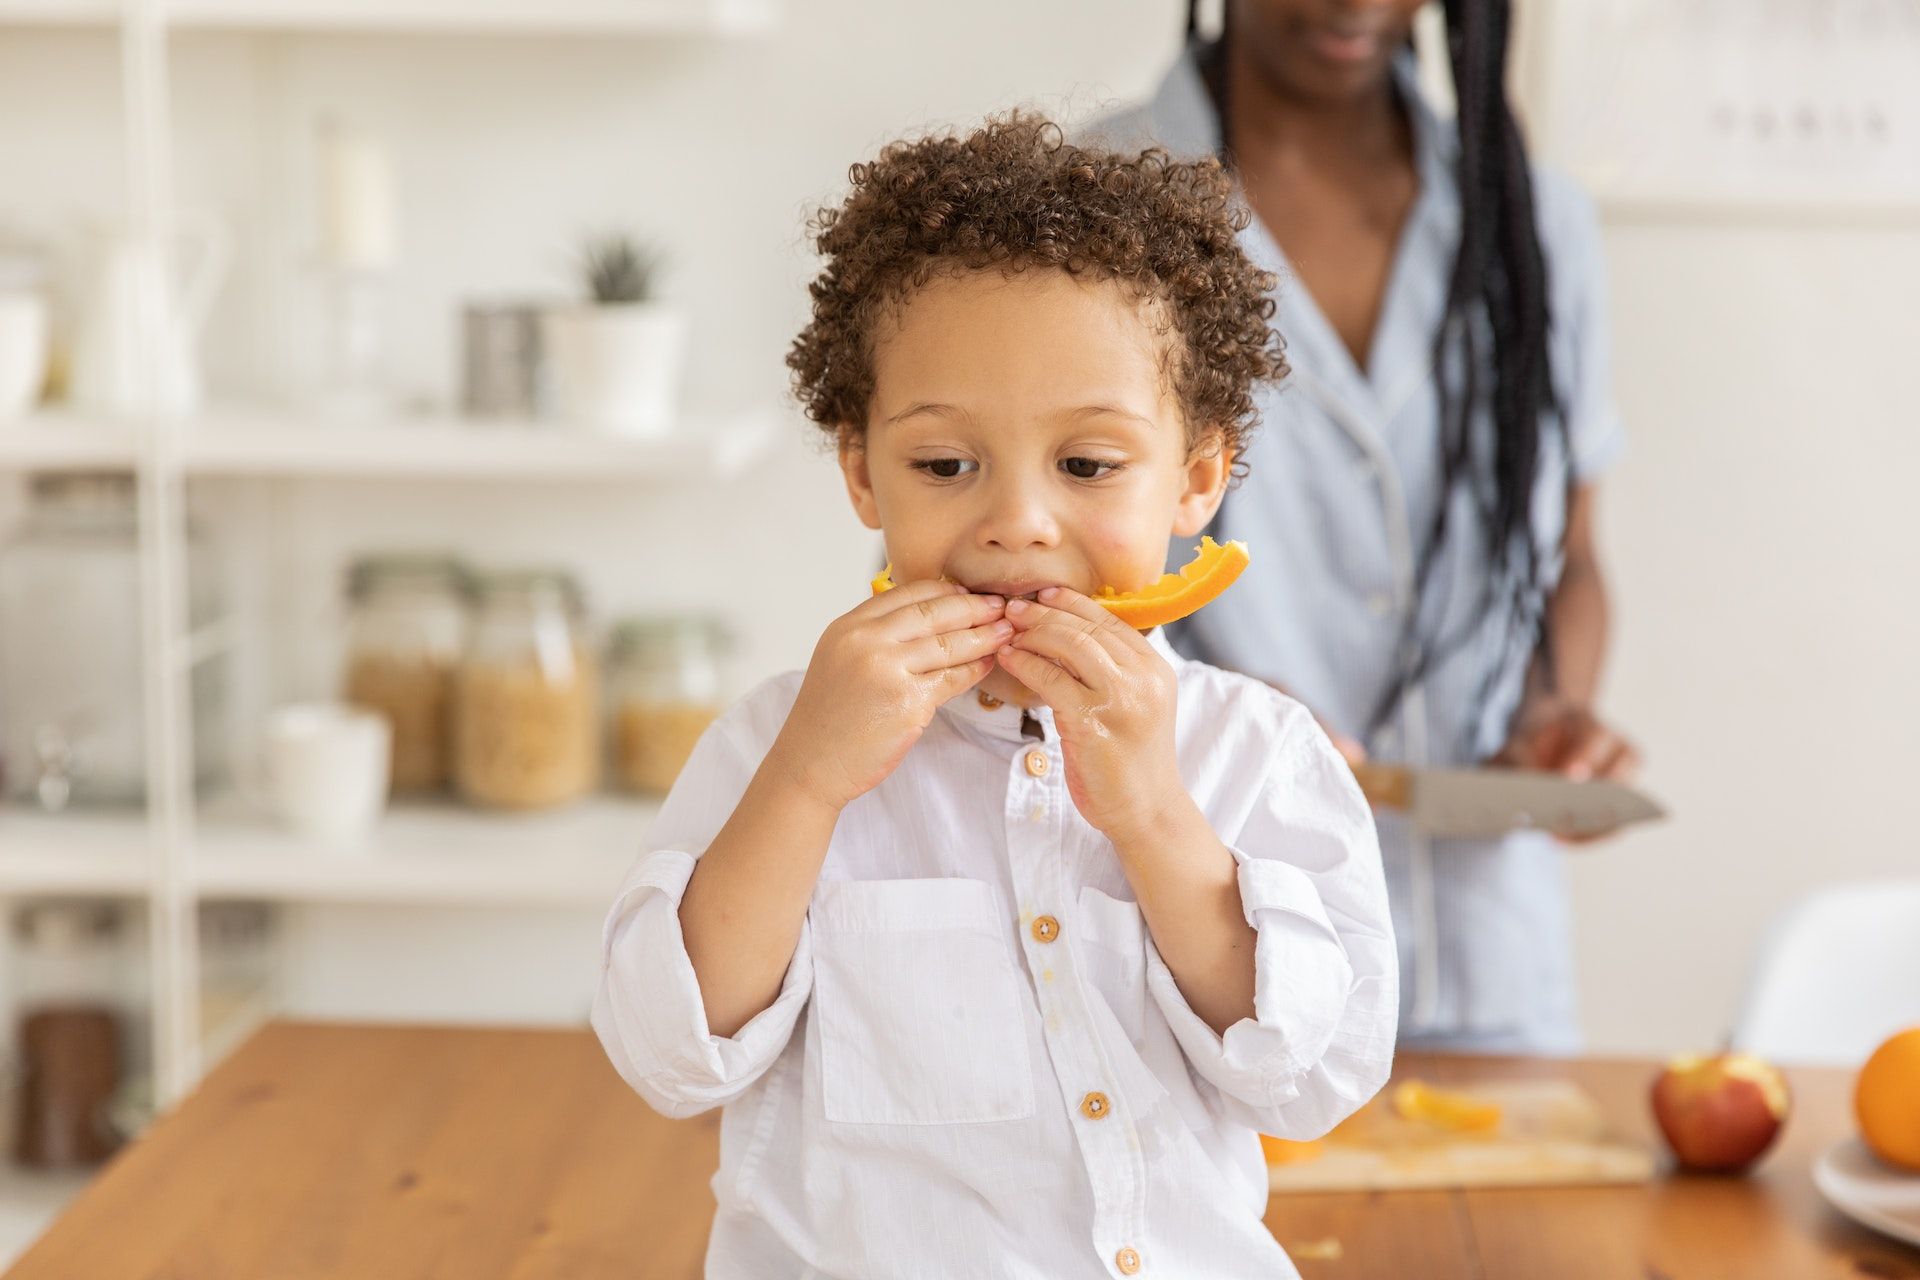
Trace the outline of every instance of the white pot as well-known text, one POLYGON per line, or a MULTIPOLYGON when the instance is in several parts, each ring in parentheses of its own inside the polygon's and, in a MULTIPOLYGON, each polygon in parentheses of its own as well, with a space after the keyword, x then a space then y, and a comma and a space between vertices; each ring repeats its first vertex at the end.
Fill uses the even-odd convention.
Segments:
POLYGON ((0 291, 0 423, 22 416, 38 403, 47 372, 48 348, 48 315, 46 301, 37 293, 0 291))
POLYGON ((573 307, 544 312, 541 318, 542 355, 546 365, 548 404, 553 417, 621 435, 652 438, 670 434, 676 419, 685 345, 685 319, 677 310, 657 302, 573 307))

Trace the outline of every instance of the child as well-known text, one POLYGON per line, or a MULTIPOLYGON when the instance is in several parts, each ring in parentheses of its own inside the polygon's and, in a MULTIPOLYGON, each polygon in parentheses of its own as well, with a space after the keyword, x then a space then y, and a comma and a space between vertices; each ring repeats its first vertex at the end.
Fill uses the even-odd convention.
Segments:
POLYGON ((1197 535, 1218 506, 1251 427, 1251 385, 1282 370, 1266 275, 1241 254, 1231 181, 1216 163, 1078 150, 1043 120, 1016 113, 968 135, 897 143, 851 173, 853 192, 814 224, 826 267, 812 286, 813 318, 788 357, 809 416, 832 435, 855 512, 883 536, 897 587, 862 600, 826 628, 806 669, 763 681, 701 737, 607 919, 593 1025, 623 1079, 669 1117, 724 1106, 709 1277, 1246 1277, 1296 1274, 1262 1221, 1268 1192, 1257 1131, 1303 1140, 1323 1133, 1373 1095, 1389 1074, 1398 1002, 1395 949, 1371 815, 1348 770, 1308 711, 1262 683, 1177 657, 1157 630, 1141 635, 1089 598, 1103 586, 1133 591, 1160 576, 1171 537, 1197 535))

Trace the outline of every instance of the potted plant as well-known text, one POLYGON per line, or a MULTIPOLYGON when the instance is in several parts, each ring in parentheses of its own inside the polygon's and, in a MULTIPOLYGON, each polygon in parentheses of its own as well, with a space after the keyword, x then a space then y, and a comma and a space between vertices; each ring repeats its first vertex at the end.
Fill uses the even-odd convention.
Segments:
POLYGON ((613 233, 588 239, 579 260, 590 302, 548 310, 541 316, 541 340, 547 367, 549 407, 560 419, 627 436, 658 437, 671 432, 676 412, 685 345, 685 320, 679 310, 657 300, 653 291, 659 258, 628 235, 613 233))

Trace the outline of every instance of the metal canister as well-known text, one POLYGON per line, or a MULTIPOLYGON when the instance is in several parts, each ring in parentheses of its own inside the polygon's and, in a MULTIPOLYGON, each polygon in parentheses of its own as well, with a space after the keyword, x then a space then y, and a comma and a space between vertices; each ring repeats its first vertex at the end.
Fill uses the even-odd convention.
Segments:
POLYGON ((487 302, 466 304, 463 314, 463 406, 469 417, 527 419, 538 416, 541 405, 541 359, 538 316, 543 308, 535 304, 516 302, 487 302))

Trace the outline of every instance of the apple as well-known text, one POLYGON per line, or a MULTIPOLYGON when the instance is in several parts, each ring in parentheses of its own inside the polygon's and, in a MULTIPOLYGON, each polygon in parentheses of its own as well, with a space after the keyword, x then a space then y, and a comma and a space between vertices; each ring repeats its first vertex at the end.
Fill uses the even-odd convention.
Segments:
POLYGON ((1753 1163, 1769 1148, 1787 1119, 1791 1103, 1785 1079, 1774 1066, 1748 1053, 1726 1053, 1711 1055, 1685 1055, 1672 1059, 1651 1085, 1651 1109, 1666 1140, 1682 1167, 1698 1171, 1739 1172, 1753 1163))

